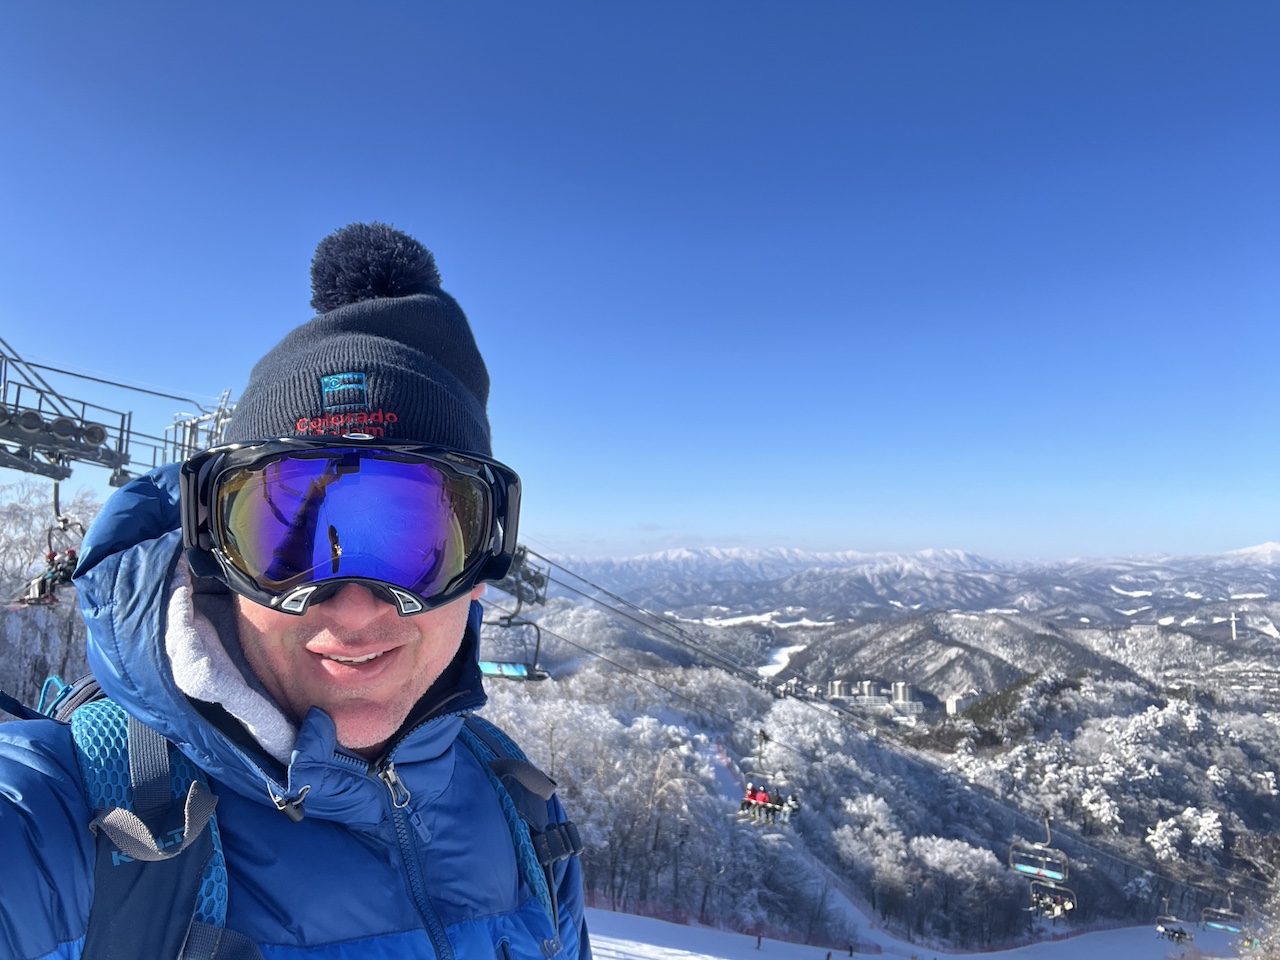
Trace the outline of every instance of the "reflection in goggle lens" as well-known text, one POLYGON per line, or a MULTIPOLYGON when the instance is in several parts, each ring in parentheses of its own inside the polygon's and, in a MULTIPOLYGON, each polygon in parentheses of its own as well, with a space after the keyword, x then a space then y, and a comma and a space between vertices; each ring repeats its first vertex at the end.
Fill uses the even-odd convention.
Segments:
POLYGON ((489 491, 482 482, 429 461, 359 450, 329 450, 320 455, 293 454, 232 471, 221 478, 215 495, 224 548, 231 562, 266 590, 279 591, 339 577, 359 577, 387 582, 426 597, 443 593, 476 555, 487 530, 489 491))

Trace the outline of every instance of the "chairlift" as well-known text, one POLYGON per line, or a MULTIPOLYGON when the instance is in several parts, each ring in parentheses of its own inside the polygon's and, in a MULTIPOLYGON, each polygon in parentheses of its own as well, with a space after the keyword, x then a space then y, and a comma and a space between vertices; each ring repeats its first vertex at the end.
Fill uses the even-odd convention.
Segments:
POLYGON ((515 597, 516 604, 513 610, 483 624, 504 629, 532 628, 535 635, 534 651, 531 660, 528 655, 527 632, 524 646, 525 656, 523 660, 482 660, 478 663, 484 676, 523 681, 538 681, 548 679, 550 674, 540 666, 541 629, 538 624, 519 615, 524 604, 545 604, 549 578, 547 573, 529 561, 527 549, 521 545, 514 551, 512 563, 505 578, 493 586, 515 597))
POLYGON ((1204 929, 1220 930, 1235 934, 1239 934, 1243 931, 1244 921, 1242 914, 1234 910, 1232 899, 1232 891, 1228 890, 1228 908, 1204 908, 1201 915, 1201 923, 1204 929))
POLYGON ((513 554, 512 564, 503 580, 491 584, 494 588, 502 591, 516 598, 517 603, 516 610, 509 616, 516 617, 522 605, 526 603, 538 605, 545 605, 547 598, 547 591, 550 579, 548 571, 529 560, 527 547, 519 544, 513 554))
POLYGON ((1164 913, 1155 919, 1155 926, 1157 935, 1179 945, 1194 940, 1194 935, 1187 929, 1190 925, 1170 913, 1168 909, 1168 898, 1163 898, 1163 905, 1164 913))
POLYGON ((1044 843, 1032 842, 1020 839, 1014 841, 1011 845, 1009 855, 1009 866, 1016 872, 1029 877, 1034 877, 1055 883, 1065 881, 1069 874, 1069 860, 1065 853, 1051 847, 1050 819, 1045 816, 1046 839, 1044 843))
POLYGON ((479 665, 483 676, 523 681, 538 681, 548 679, 550 675, 539 663, 541 632, 539 625, 529 620, 510 617, 503 617, 493 621, 484 621, 484 625, 500 627, 504 629, 531 628, 535 635, 534 653, 531 660, 528 656, 527 641, 525 645, 525 660, 480 660, 479 665))
POLYGON ((748 780, 747 788, 739 808, 739 814, 756 823, 777 824, 787 826, 800 808, 799 790, 793 786, 783 771, 766 771, 763 762, 764 745, 771 739, 761 728, 756 735, 759 747, 757 756, 754 761, 744 772, 748 780))
POLYGON ((1055 920, 1066 916, 1076 909, 1078 901, 1075 892, 1063 885, 1047 881, 1035 880, 1030 883, 1031 910, 1044 917, 1055 920))
POLYGON ((27 607, 49 606, 58 603, 57 586, 69 584, 78 559, 77 549, 85 533, 85 527, 79 520, 62 514, 59 499, 59 482, 55 480, 53 484, 53 508, 56 522, 46 530, 47 551, 45 555, 46 569, 29 581, 23 595, 13 600, 11 609, 21 609, 27 607))
POLYGON ((788 826, 801 807, 797 789, 790 786, 785 776, 778 774, 748 772, 747 786, 738 814, 756 824, 772 824, 788 826))

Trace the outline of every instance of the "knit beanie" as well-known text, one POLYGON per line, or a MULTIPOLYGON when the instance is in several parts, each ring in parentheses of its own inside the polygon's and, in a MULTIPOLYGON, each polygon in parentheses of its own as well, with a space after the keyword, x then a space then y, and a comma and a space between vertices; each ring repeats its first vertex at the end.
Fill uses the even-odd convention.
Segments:
POLYGON ((312 301, 318 316, 293 330, 256 364, 223 437, 227 443, 282 438, 354 434, 434 444, 460 451, 490 455, 490 432, 486 410, 490 380, 466 317, 457 302, 442 290, 433 255, 417 240, 383 223, 347 225, 319 242, 311 267, 312 301))

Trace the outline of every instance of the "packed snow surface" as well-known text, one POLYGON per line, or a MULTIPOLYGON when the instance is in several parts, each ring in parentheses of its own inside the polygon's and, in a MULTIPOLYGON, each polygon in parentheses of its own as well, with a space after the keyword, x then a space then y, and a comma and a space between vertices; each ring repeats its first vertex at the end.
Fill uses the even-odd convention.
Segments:
MULTIPOLYGON (((764 939, 757 950, 755 936, 685 926, 589 908, 586 912, 593 953, 597 960, 826 960, 828 949, 764 939)), ((1020 960, 1169 960, 1182 957, 1238 957, 1227 934, 1195 929, 1195 942, 1180 948, 1156 936, 1153 927, 1143 926, 1093 933, 987 954, 964 953, 964 957, 989 956, 1020 960)), ((880 946, 881 956, 940 960, 949 954, 890 938, 879 929, 859 929, 859 940, 880 946)), ((832 960, 839 960, 847 954, 833 950, 832 960)), ((855 958, 874 955, 854 952, 855 958)))

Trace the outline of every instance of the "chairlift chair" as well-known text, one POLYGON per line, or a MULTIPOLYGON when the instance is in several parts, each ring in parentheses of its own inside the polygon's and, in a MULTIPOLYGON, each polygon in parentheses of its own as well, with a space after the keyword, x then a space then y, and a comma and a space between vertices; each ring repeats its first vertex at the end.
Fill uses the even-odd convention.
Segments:
POLYGON ((538 681, 548 679, 550 674, 540 666, 541 629, 538 624, 519 615, 524 604, 545 604, 549 575, 529 560, 527 549, 522 545, 516 549, 511 566, 505 578, 493 585, 516 599, 515 609, 491 621, 484 621, 485 625, 509 629, 529 627, 535 632, 535 645, 533 657, 529 660, 527 638, 525 642, 525 658, 521 660, 482 660, 478 663, 484 676, 523 681, 538 681))
POLYGON ((1157 935, 1176 944, 1180 944, 1194 940, 1194 935, 1175 916, 1161 916, 1156 918, 1155 924, 1157 935))
POLYGON ((533 629, 535 636, 535 646, 532 659, 528 658, 527 641, 525 645, 525 660, 480 660, 479 665, 483 676, 522 681, 538 681, 548 679, 550 674, 541 667, 539 662, 541 639, 541 631, 539 625, 529 620, 503 617, 495 621, 484 621, 485 625, 496 626, 506 629, 529 627, 533 629))
POLYGON ((1039 878, 1052 882, 1065 881, 1069 874, 1069 860, 1065 854, 1043 844, 1017 840, 1010 846, 1009 865, 1014 871, 1026 876, 1039 878))
POLYGON ((1232 892, 1228 889, 1228 906, 1224 908, 1206 908, 1202 910, 1201 919, 1202 927, 1207 930, 1220 930, 1235 934, 1239 934, 1243 931, 1244 921, 1243 915, 1233 909, 1232 892))
POLYGON ((1044 917, 1055 920, 1066 916, 1075 910, 1078 900, 1073 890, 1062 885, 1048 881, 1036 880, 1030 882, 1031 909, 1044 917))
POLYGON ((1155 926, 1157 935, 1178 945, 1194 940, 1194 935, 1187 929, 1190 925, 1170 913, 1168 909, 1168 898, 1163 898, 1164 913, 1155 919, 1155 926))
POLYGON ((62 514, 59 499, 59 483, 55 480, 53 484, 52 503, 56 522, 46 529, 47 551, 45 555, 47 566, 39 575, 28 582, 25 593, 13 601, 15 610, 24 607, 47 606, 59 603, 56 592, 58 586, 70 583, 77 557, 78 549, 85 533, 85 527, 79 520, 62 514))
POLYGON ((790 825, 791 819, 800 808, 799 789, 793 786, 784 773, 747 769, 744 773, 748 781, 749 790, 739 809, 739 813, 747 815, 753 822, 775 823, 784 826, 790 825), (778 803, 758 801, 752 795, 762 788, 768 796, 781 798, 778 803))
POLYGON ((1069 858, 1062 851, 1052 848, 1051 843, 1050 818, 1045 816, 1046 839, 1044 843, 1034 842, 1018 839, 1011 844, 1009 855, 1009 866, 1016 872, 1029 877, 1033 877, 1055 883, 1065 881, 1069 875, 1069 858))

